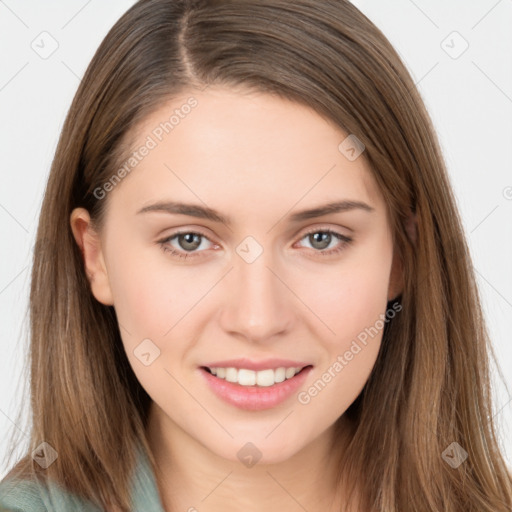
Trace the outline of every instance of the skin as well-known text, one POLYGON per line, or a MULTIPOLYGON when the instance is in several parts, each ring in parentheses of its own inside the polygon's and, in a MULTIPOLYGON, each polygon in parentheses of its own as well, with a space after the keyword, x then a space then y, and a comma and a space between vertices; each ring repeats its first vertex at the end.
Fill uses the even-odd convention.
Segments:
MULTIPOLYGON (((349 348, 360 332, 376 324, 388 301, 402 292, 401 267, 393 249, 392 234, 383 199, 363 155, 351 162, 337 149, 347 134, 309 108, 268 95, 211 87, 203 91, 184 94, 158 109, 137 129, 135 147, 140 147, 154 128, 193 94, 199 104, 107 195, 108 209, 104 229, 98 234, 91 227, 88 212, 80 207, 70 215, 73 234, 82 251, 93 294, 100 303, 115 306, 124 347, 137 378, 153 400, 147 436, 163 476, 158 483, 165 510, 238 511, 334 511, 344 490, 334 487, 335 453, 330 449, 334 425, 338 418, 347 433, 335 445, 341 454, 351 428, 343 414, 362 389, 374 365, 382 337, 382 330, 305 406, 294 396, 275 408, 259 412, 244 411, 222 401, 206 385, 198 367, 211 361, 243 356, 255 359, 281 357, 312 362, 314 367, 301 390, 307 390, 349 348), (233 226, 177 214, 136 212, 152 203, 171 199, 211 207, 233 219, 233 226), (356 209, 290 224, 287 217, 296 211, 343 199, 363 201, 375 209, 371 212, 356 209), (158 243, 179 229, 205 234, 194 256, 182 260, 163 251, 158 243), (327 256, 319 254, 344 244, 333 236, 328 246, 304 234, 315 227, 319 233, 328 228, 353 239, 340 253, 327 256), (147 337, 160 348, 160 355, 147 367, 134 355, 134 349, 147 337), (253 263, 247 263, 235 250, 247 235, 253 237, 264 251, 253 263), (250 469, 240 462, 236 453, 249 441, 263 454, 261 460, 250 469)), ((194 251, 181 236, 166 243, 182 253, 194 251)))

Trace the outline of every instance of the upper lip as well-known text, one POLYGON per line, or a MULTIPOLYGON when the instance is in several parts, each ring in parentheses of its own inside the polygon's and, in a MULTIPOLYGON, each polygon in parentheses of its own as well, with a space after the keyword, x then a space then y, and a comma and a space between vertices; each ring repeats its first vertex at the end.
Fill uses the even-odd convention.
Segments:
POLYGON ((247 369, 255 371, 270 369, 274 370, 281 367, 289 368, 293 367, 298 368, 303 368, 312 364, 311 363, 291 360, 287 359, 277 359, 275 358, 258 361, 251 360, 246 358, 217 361, 203 365, 209 368, 227 368, 231 367, 239 369, 247 369))

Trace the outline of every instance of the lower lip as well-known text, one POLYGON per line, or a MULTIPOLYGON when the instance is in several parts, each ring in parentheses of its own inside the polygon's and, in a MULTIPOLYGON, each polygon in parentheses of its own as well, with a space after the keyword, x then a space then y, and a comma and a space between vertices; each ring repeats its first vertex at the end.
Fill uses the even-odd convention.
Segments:
POLYGON ((304 382, 313 366, 308 366, 292 378, 268 387, 252 386, 243 386, 237 383, 232 383, 216 377, 203 368, 200 369, 212 391, 220 398, 232 405, 244 410, 258 411, 272 408, 284 402, 292 396, 304 382))

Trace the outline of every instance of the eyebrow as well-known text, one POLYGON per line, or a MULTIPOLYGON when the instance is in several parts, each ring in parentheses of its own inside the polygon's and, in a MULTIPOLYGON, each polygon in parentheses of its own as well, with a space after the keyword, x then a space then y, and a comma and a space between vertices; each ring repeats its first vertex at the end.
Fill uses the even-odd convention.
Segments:
MULTIPOLYGON (((211 208, 195 204, 170 201, 160 201, 142 208, 136 213, 139 214, 150 212, 156 212, 174 214, 180 214, 226 224, 228 226, 232 225, 232 219, 222 214, 211 208)), ((330 214, 359 209, 366 212, 373 212, 376 210, 369 205, 361 201, 349 200, 341 200, 317 206, 313 208, 300 211, 290 215, 289 221, 294 223, 330 214)))

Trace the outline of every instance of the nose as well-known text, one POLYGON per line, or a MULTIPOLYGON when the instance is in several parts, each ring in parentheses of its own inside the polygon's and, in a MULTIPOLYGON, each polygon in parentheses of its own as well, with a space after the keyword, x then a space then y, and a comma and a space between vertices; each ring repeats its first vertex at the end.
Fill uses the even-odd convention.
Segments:
POLYGON ((275 341, 275 336, 286 333, 293 323, 295 303, 293 294, 286 285, 284 277, 279 274, 271 260, 270 251, 264 251, 255 261, 249 263, 235 254, 234 268, 224 281, 226 301, 223 306, 220 318, 222 328, 229 334, 260 343, 275 341))

